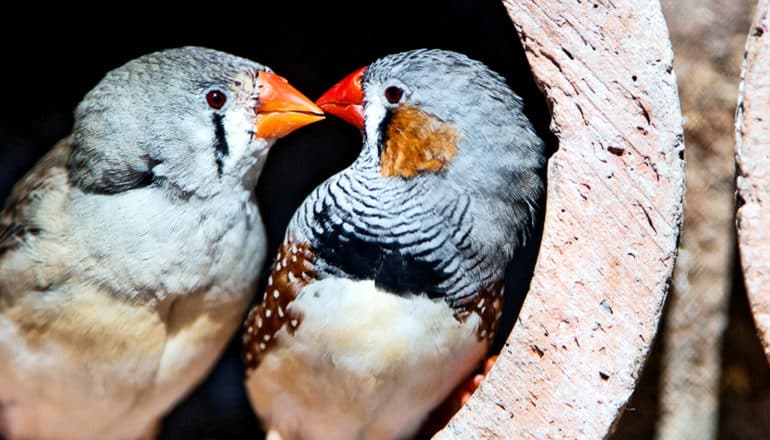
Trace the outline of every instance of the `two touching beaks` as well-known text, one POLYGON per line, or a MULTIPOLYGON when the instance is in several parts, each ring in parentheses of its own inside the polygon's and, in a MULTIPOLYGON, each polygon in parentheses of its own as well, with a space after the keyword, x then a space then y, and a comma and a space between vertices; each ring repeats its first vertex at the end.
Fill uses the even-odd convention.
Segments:
POLYGON ((281 138, 302 127, 324 119, 324 112, 334 115, 361 129, 364 125, 363 106, 363 92, 361 86, 361 79, 366 67, 357 70, 332 87, 314 103, 290 84, 286 79, 272 72, 266 71, 260 72, 258 79, 261 85, 260 102, 257 108, 257 117, 255 131, 256 137, 269 138, 281 138))

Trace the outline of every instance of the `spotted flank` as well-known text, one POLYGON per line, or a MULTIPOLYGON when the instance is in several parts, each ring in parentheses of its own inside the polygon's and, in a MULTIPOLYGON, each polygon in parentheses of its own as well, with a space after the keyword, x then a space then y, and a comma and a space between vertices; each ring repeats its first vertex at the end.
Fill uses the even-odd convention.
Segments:
POLYGON ((481 317, 481 322, 477 331, 477 336, 480 341, 487 340, 490 342, 493 340, 502 314, 503 300, 504 280, 499 280, 482 289, 478 294, 473 297, 473 300, 461 305, 456 305, 455 317, 458 321, 463 322, 474 313, 481 317))
POLYGON ((293 312, 289 307, 297 296, 300 290, 315 280, 315 276, 313 263, 315 256, 307 243, 299 243, 287 238, 281 246, 275 260, 273 270, 268 279, 262 302, 251 310, 244 326, 243 346, 243 359, 247 368, 247 373, 257 368, 264 354, 272 344, 276 335, 282 327, 286 326, 289 333, 293 335, 301 322, 302 316, 293 312))

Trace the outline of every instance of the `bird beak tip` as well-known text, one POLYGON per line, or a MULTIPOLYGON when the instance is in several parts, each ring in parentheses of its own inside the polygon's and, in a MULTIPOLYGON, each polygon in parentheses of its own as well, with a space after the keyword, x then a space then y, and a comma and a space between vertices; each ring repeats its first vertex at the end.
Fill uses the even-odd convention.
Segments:
POLYGON ((367 67, 358 69, 333 86, 318 99, 316 103, 324 112, 338 117, 360 129, 364 128, 362 77, 367 67))
POLYGON ((256 107, 257 117, 255 135, 262 138, 281 138, 302 127, 319 121, 325 118, 323 110, 295 88, 284 78, 272 72, 262 71, 258 77, 261 87, 259 97, 259 103, 256 107))

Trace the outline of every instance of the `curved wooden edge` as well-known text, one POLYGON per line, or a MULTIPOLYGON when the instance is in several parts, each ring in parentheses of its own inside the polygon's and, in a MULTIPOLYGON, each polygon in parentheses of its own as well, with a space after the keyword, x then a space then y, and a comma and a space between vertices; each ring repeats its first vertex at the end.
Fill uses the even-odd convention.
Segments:
POLYGON ((505 0, 505 4, 522 41, 535 77, 552 108, 552 129, 560 141, 559 150, 549 161, 547 205, 544 235, 531 288, 517 322, 495 366, 469 402, 435 438, 602 438, 607 435, 632 393, 657 328, 673 268, 682 215, 684 183, 683 130, 667 28, 658 3, 640 0, 601 0, 566 2, 559 0, 505 0))
POLYGON ((736 152, 738 203, 736 218, 739 248, 745 283, 753 314, 766 354, 770 360, 770 71, 770 5, 768 0, 760 0, 747 42, 736 120, 736 152))

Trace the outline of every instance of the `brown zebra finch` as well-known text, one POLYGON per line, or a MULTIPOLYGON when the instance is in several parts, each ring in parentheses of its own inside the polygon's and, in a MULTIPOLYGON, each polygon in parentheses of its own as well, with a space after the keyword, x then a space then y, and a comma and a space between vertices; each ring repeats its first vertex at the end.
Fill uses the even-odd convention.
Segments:
POLYGON ((266 254, 266 236, 253 191, 266 157, 275 139, 323 117, 319 108, 262 64, 205 48, 187 47, 153 53, 133 60, 109 73, 78 105, 72 134, 57 144, 16 186, 0 216, 0 437, 10 439, 122 439, 151 438, 159 419, 208 372, 241 322, 266 254))
POLYGON ((384 57, 348 76, 316 101, 322 109, 355 125, 362 131, 364 140, 359 158, 349 167, 319 186, 299 207, 289 225, 262 302, 252 310, 244 328, 246 384, 253 407, 274 439, 395 439, 411 437, 432 410, 477 367, 489 348, 501 315, 504 271, 527 234, 544 188, 539 172, 545 163, 543 143, 522 111, 522 102, 495 72, 463 55, 443 50, 417 50, 384 57))

